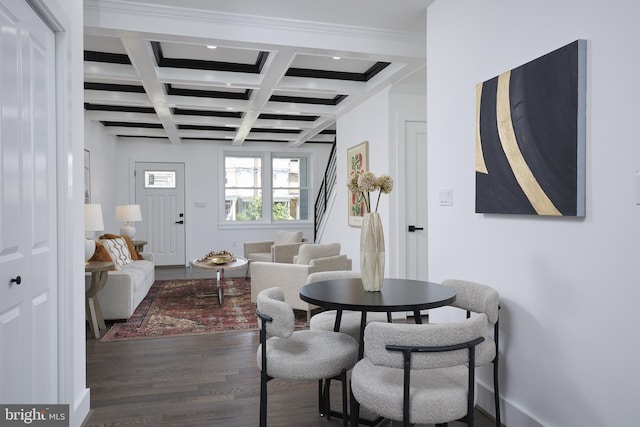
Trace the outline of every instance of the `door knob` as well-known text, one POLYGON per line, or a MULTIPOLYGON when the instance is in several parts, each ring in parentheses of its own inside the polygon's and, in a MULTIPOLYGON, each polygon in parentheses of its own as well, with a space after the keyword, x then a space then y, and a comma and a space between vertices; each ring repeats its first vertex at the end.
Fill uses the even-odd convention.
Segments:
POLYGON ((413 225, 409 225, 408 228, 408 232, 415 232, 417 230, 424 230, 424 228, 422 227, 417 227, 413 225))
POLYGON ((180 221, 175 221, 176 224, 184 224, 184 221, 182 220, 178 220, 180 221))
POLYGON ((17 276, 16 278, 12 278, 10 281, 10 283, 16 283, 18 285, 22 284, 21 283, 21 276, 17 276))

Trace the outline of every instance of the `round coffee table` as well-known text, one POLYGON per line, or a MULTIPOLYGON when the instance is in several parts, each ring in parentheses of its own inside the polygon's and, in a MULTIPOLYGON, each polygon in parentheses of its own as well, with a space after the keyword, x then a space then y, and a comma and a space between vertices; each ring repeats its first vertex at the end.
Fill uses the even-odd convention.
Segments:
POLYGON ((222 305, 224 296, 223 293, 222 283, 224 279, 224 271, 236 269, 244 267, 246 268, 248 263, 248 259, 241 257, 235 257, 236 259, 231 262, 223 264, 216 264, 205 262, 199 261, 199 259, 195 259, 191 261, 191 265, 198 268, 208 269, 212 270, 216 270, 216 279, 219 304, 222 305))

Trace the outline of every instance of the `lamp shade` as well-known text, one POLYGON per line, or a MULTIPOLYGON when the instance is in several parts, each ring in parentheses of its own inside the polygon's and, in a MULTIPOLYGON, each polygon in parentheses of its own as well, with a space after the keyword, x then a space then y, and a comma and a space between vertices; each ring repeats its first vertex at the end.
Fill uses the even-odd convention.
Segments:
POLYGON ((136 222, 142 220, 140 205, 121 205, 116 207, 116 221, 129 222, 136 222))
POLYGON ((104 223, 102 213, 101 204, 84 204, 84 231, 100 231, 104 230, 104 223))

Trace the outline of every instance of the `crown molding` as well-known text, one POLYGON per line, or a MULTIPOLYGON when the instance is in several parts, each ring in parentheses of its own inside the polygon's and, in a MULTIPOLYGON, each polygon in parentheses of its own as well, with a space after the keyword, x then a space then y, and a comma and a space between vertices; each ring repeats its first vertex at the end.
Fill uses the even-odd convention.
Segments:
POLYGON ((206 25, 211 38, 216 38, 215 29, 235 29, 231 31, 226 31, 223 39, 242 38, 241 34, 255 34, 260 31, 275 32, 299 33, 317 37, 327 37, 334 40, 343 39, 369 40, 372 44, 394 45, 397 53, 398 46, 404 46, 399 53, 414 57, 426 57, 426 34, 419 33, 319 22, 230 13, 199 9, 191 9, 178 6, 156 5, 123 0, 84 0, 84 27, 100 28, 106 25, 121 26, 118 30, 145 31, 139 27, 142 18, 147 17, 156 22, 167 20, 185 25, 163 26, 164 32, 179 31, 179 27, 192 29, 196 33, 199 25, 206 25), (128 22, 135 22, 139 26, 130 28, 122 28, 128 22))

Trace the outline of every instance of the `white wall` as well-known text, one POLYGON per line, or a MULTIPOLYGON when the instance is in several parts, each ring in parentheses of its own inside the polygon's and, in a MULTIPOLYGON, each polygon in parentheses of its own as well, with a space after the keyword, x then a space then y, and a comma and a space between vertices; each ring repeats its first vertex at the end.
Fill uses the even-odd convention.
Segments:
MULTIPOLYGON (((222 155, 224 150, 239 150, 243 151, 268 150, 279 152, 307 153, 311 155, 311 162, 313 187, 311 193, 314 199, 331 150, 331 144, 309 144, 292 151, 281 144, 255 145, 248 143, 240 148, 226 144, 198 141, 192 141, 182 144, 172 144, 155 140, 143 141, 120 140, 107 134, 103 126, 86 120, 86 146, 91 152, 92 174, 92 203, 102 203, 106 232, 118 232, 121 224, 115 221, 115 206, 135 202, 133 172, 136 162, 181 162, 185 164, 185 216, 187 260, 199 257, 213 250, 227 249, 239 255, 243 254, 243 241, 272 240, 275 236, 275 230, 285 228, 279 225, 251 229, 230 227, 219 223, 220 181, 221 177, 222 155), (204 202, 205 207, 195 207, 195 202, 204 202)), ((294 230, 302 230, 308 241, 313 242, 313 220, 306 224, 291 226, 294 230)))
MULTIPOLYGON (((347 168, 347 162, 346 155, 347 149, 364 141, 368 141, 369 153, 369 170, 377 175, 384 174, 389 174, 388 151, 388 144, 389 124, 388 120, 389 110, 388 102, 389 92, 388 87, 345 115, 337 120, 337 169, 336 198, 331 210, 328 214, 328 225, 322 237, 322 243, 341 242, 342 252, 352 258, 353 270, 359 271, 360 267, 359 253, 360 243, 360 228, 348 226, 347 190, 346 186, 347 168)), ((379 211, 381 215, 385 234, 389 232, 389 197, 381 197, 379 211)))
MULTIPOLYGON (((424 82, 411 77, 384 90, 341 118, 337 122, 338 177, 336 197, 329 215, 330 226, 326 228, 322 237, 322 242, 341 242, 342 252, 348 254, 353 260, 353 270, 359 271, 360 228, 348 226, 347 215, 347 191, 346 187, 347 165, 346 155, 347 149, 364 141, 369 141, 369 170, 376 175, 389 174, 394 180, 394 188, 391 194, 381 196, 379 210, 383 222, 386 254, 385 277, 404 277, 404 265, 401 261, 404 248, 403 230, 399 228, 404 211, 398 201, 404 199, 403 187, 404 163, 404 121, 409 120, 426 120, 426 99, 424 93, 424 82)), ((423 74, 419 71, 418 77, 423 74)))
POLYGON ((114 172, 114 165, 117 164, 117 156, 116 152, 117 144, 117 137, 107 134, 104 130, 104 128, 99 122, 91 121, 86 118, 84 119, 85 147, 90 153, 91 181, 91 203, 98 203, 102 205, 103 216, 106 232, 117 232, 121 224, 117 224, 115 220, 115 207, 118 199, 117 190, 119 186, 115 185, 117 181, 114 172))
MULTIPOLYGON (((637 331, 637 302, 640 298, 637 239, 640 235, 640 206, 636 205, 634 180, 640 164, 637 124, 640 113, 640 57, 638 51, 640 3, 623 0, 597 2, 541 0, 534 2, 519 0, 437 0, 427 11, 427 68, 429 201, 429 269, 432 282, 454 277, 484 282, 497 288, 501 295, 501 342, 502 395, 507 404, 504 422, 510 426, 542 425, 557 426, 617 426, 633 424, 640 368, 640 335, 637 331), (475 85, 578 39, 587 39, 587 106, 586 215, 584 219, 474 214, 475 85), (437 201, 438 190, 444 187, 454 188, 454 207, 439 207, 437 201)), ((480 377, 483 384, 491 384, 486 371, 480 377)))

